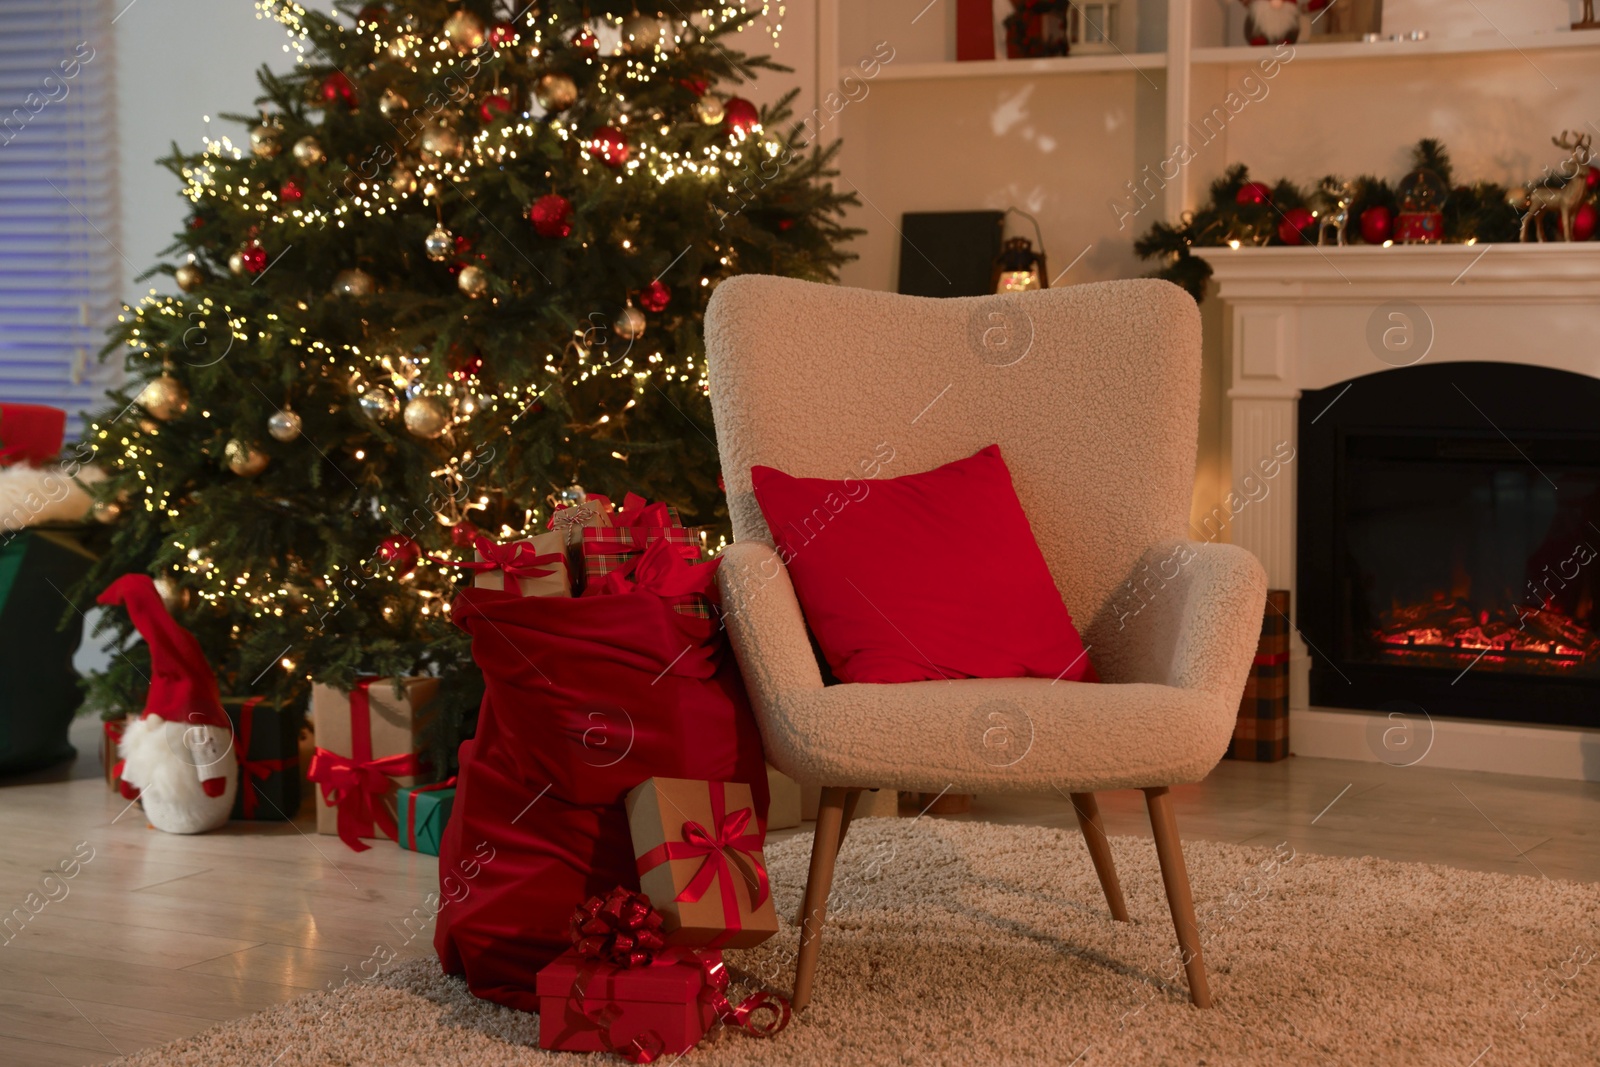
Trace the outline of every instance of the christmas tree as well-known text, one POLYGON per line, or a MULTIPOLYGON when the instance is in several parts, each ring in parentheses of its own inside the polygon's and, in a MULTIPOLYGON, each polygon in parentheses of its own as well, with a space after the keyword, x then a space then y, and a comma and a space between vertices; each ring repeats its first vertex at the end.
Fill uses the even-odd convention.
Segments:
MULTIPOLYGON (((152 573, 180 621, 197 634, 227 692, 302 702, 313 680, 344 686, 359 674, 442 673, 441 748, 481 690, 463 636, 449 625, 449 599, 477 532, 504 541, 542 530, 555 503, 587 490, 617 496, 629 489, 677 504, 686 524, 717 526, 725 519, 705 383, 701 316, 720 279, 750 271, 829 280, 844 260, 843 196, 828 183, 831 154, 788 120, 791 93, 765 112, 723 88, 786 67, 732 50, 726 38, 760 13, 725 7, 690 13, 602 1, 400 0, 319 14, 288 0, 260 0, 258 10, 286 26, 297 62, 291 74, 261 73, 260 116, 232 116, 241 133, 167 159, 192 210, 165 263, 145 276, 172 283, 126 309, 106 351, 126 359, 130 381, 87 430, 106 472, 95 513, 111 524, 108 550, 80 591, 81 605, 122 572, 152 573)), ((148 667, 136 648, 90 681, 91 701, 109 714, 139 707, 148 667)))

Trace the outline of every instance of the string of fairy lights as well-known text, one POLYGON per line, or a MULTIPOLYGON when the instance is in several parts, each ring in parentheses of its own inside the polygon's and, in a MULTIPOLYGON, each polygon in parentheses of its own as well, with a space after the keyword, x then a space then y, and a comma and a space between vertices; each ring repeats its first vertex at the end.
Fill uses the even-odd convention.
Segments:
MULTIPOLYGON (((443 204, 479 171, 516 161, 546 136, 580 145, 579 172, 583 178, 695 183, 707 193, 719 182, 737 197, 732 178, 782 151, 782 142, 753 119, 727 125, 728 137, 695 147, 672 144, 672 129, 659 113, 629 114, 629 87, 661 78, 663 61, 680 47, 748 15, 740 6, 700 9, 697 25, 689 21, 600 16, 581 32, 594 43, 584 61, 592 74, 590 93, 611 116, 619 136, 642 124, 657 124, 661 138, 628 141, 620 162, 560 106, 527 111, 513 121, 488 122, 469 138, 455 137, 441 106, 427 117, 416 158, 398 161, 389 176, 349 179, 332 203, 302 204, 304 190, 251 180, 247 158, 266 155, 262 142, 273 134, 267 118, 244 146, 226 136, 206 138, 197 160, 180 168, 183 195, 199 210, 209 202, 260 215, 260 228, 344 228, 353 218, 424 212, 441 216, 443 204), (615 37, 616 44, 602 53, 599 37, 615 37)), ((209 295, 178 296, 151 291, 135 305, 123 308, 127 345, 146 359, 166 361, 159 338, 174 326, 146 326, 155 319, 176 320, 214 348, 277 341, 299 350, 298 365, 339 373, 369 415, 374 397, 413 392, 427 375, 431 357, 384 342, 327 343, 272 310, 256 325, 243 311, 209 295)), ((310 22, 319 19, 322 32, 371 36, 374 49, 415 76, 443 76, 468 57, 478 64, 511 49, 513 59, 536 62, 561 35, 560 15, 526 9, 509 32, 490 33, 452 16, 439 36, 421 33, 409 15, 395 20, 358 18, 353 26, 341 26, 291 0, 256 0, 257 18, 272 18, 287 30, 286 52, 301 66, 318 62, 310 22)), ((316 576, 225 574, 180 532, 170 539, 181 558, 182 593, 213 604, 247 604, 252 618, 281 617, 313 596, 325 598, 334 613, 365 583, 350 578, 373 561, 316 576)), ((630 344, 619 356, 592 340, 593 324, 578 324, 561 352, 547 352, 540 363, 546 375, 576 386, 595 378, 632 379, 634 395, 622 410, 632 409, 654 379, 705 384, 705 367, 690 354, 671 364, 658 346, 633 351, 644 321, 629 302, 614 331, 630 344)), ((490 389, 474 376, 452 374, 428 387, 445 408, 444 431, 479 417, 522 416, 551 386, 502 382, 490 389)), ((121 463, 143 483, 138 507, 176 519, 181 515, 171 489, 155 486, 146 469, 164 466, 152 445, 161 432, 161 418, 140 418, 137 433, 111 423, 92 424, 90 435, 121 450, 121 463)), ((423 615, 448 612, 455 569, 426 558, 406 559, 393 577, 408 583, 423 615)), ((460 499, 475 452, 453 449, 431 475, 450 490, 432 518, 451 527, 488 506, 488 497, 460 499)), ((267 462, 246 443, 230 440, 228 461, 235 473, 253 477, 267 462)), ((188 396, 166 370, 150 381, 163 384, 173 410, 187 411, 188 396)), ((319 143, 309 136, 294 145, 295 159, 312 167, 326 161, 319 143)), ((521 530, 503 523, 500 538, 526 536, 543 518, 537 506, 527 508, 521 530)), ((786 6, 765 2, 760 7, 776 47, 786 6)), ((708 125, 724 124, 721 100, 708 96, 695 112, 708 125)), ((390 89, 379 104, 386 117, 407 112, 408 103, 390 89)), ((364 296, 362 274, 357 267, 335 281, 364 296)), ((732 248, 712 246, 718 267, 732 267, 732 248)), ((499 301, 493 293, 471 291, 462 279, 464 298, 499 301)), ((97 513, 108 520, 132 501, 126 498, 97 513)), ((379 609, 389 617, 401 606, 386 600, 379 609)), ((280 666, 292 672, 295 660, 285 654, 280 666)), ((626 236, 621 248, 636 250, 626 236)))

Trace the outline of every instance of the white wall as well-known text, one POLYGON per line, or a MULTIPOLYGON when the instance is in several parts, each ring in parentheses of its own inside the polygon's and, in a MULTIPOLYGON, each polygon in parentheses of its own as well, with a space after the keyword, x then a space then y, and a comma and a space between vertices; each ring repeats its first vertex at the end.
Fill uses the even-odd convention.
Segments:
POLYGON ((189 202, 179 194, 179 180, 155 161, 169 153, 174 140, 185 152, 198 150, 208 129, 203 117, 212 116, 211 133, 238 137, 240 129, 217 119, 221 112, 251 113, 259 90, 254 71, 264 62, 283 70, 293 61, 283 51, 288 36, 276 22, 257 18, 252 0, 135 0, 116 20, 118 153, 121 184, 121 231, 123 251, 132 268, 126 268, 124 297, 132 300, 148 290, 150 282, 136 287, 132 278, 160 260, 159 252, 183 226, 189 202))

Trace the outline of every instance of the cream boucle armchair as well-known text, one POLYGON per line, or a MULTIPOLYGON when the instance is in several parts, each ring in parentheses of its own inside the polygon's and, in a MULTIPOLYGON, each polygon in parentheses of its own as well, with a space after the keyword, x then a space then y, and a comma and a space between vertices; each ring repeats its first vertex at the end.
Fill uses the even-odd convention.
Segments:
MULTIPOLYGON (((1143 789, 1194 1004, 1211 1003, 1169 786, 1201 780, 1225 753, 1259 633, 1265 594, 1264 571, 1252 555, 1233 546, 1185 541, 1195 461, 1200 381, 1200 320, 1192 298, 1163 281, 1124 281, 993 297, 935 300, 746 275, 720 284, 705 316, 711 396, 734 535, 720 569, 727 625, 772 764, 800 782, 823 787, 805 899, 793 1006, 803 1008, 810 997, 835 857, 862 787, 966 793, 1057 793, 1070 796, 1114 919, 1128 916, 1093 794, 1101 789, 1143 789), (808 477, 892 477, 931 469, 999 442, 1038 542, 1104 685, 1020 679, 824 685, 795 593, 752 492, 753 463, 808 477)), ((949 502, 950 573, 928 580, 959 581, 960 557, 985 551, 983 515, 963 514, 959 500, 949 502)), ((993 612, 1005 611, 1005 590, 988 590, 993 612)), ((878 546, 891 566, 894 546, 878 546)))

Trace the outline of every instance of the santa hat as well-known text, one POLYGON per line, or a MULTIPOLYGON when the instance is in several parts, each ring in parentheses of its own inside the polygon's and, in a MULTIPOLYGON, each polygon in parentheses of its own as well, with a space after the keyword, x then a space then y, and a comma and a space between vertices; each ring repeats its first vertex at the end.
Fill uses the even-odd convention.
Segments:
POLYGON ((149 647, 152 672, 144 717, 156 716, 169 721, 231 728, 222 708, 217 681, 196 637, 172 618, 148 574, 126 574, 111 584, 97 599, 98 604, 125 606, 133 623, 149 647))

